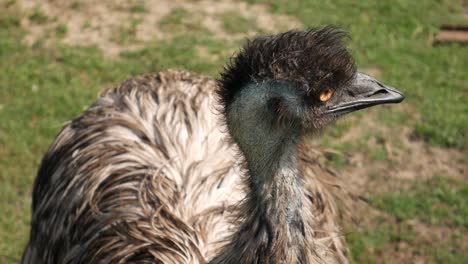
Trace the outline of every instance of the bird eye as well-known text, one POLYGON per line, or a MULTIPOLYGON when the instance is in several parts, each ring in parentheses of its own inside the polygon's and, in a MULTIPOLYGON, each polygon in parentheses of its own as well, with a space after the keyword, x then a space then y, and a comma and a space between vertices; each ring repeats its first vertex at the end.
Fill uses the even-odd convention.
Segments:
POLYGON ((333 90, 331 88, 327 88, 327 89, 323 91, 320 93, 320 97, 319 98, 321 102, 325 102, 329 100, 333 94, 333 90))

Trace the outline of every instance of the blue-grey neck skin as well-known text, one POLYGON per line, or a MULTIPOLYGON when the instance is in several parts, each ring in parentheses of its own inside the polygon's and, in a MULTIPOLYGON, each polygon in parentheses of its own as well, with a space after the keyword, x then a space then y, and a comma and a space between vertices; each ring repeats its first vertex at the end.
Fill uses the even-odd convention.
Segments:
POLYGON ((276 114, 268 105, 268 101, 273 98, 281 98, 290 111, 299 115, 302 110, 301 100, 294 90, 283 83, 273 82, 264 82, 262 83, 252 83, 242 89, 227 111, 227 122, 232 136, 239 146, 246 160, 251 184, 251 194, 263 211, 273 223, 290 222, 301 206, 302 194, 301 182, 298 176, 299 174, 297 155, 297 143, 300 132, 298 125, 293 121, 285 125, 275 124, 276 114), (277 222, 274 218, 280 218, 277 222))
POLYGON ((272 174, 277 169, 279 161, 286 162, 293 162, 282 155, 295 156, 296 141, 299 133, 299 129, 295 123, 285 126, 275 124, 276 114, 273 110, 268 108, 268 100, 280 97, 288 106, 293 111, 300 113, 300 98, 288 87, 284 83, 270 82, 264 82, 262 83, 252 83, 243 88, 229 107, 227 113, 227 123, 231 134, 245 156, 250 172, 253 173, 258 181, 268 181, 272 174))

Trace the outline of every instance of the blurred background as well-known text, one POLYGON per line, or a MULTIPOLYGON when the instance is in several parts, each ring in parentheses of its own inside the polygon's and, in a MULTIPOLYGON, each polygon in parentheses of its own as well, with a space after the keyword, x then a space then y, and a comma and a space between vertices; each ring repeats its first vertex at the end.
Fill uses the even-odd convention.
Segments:
POLYGON ((352 37, 349 46, 361 70, 404 92, 407 98, 403 104, 373 108, 348 117, 326 132, 323 138, 314 143, 321 152, 322 161, 342 176, 350 188, 368 200, 351 209, 355 221, 343 224, 354 263, 466 263, 468 256, 468 46, 457 43, 434 43, 441 26, 447 24, 468 25, 468 4, 457 0, 329 1, 259 0, 124 0, 116 1, 68 0, 0 0, 0 263, 18 263, 29 235, 30 200, 33 181, 41 158, 64 122, 76 116, 94 101, 100 89, 115 86, 130 76, 171 68, 186 69, 216 77, 222 66, 248 37, 291 29, 337 24, 349 31, 352 37))

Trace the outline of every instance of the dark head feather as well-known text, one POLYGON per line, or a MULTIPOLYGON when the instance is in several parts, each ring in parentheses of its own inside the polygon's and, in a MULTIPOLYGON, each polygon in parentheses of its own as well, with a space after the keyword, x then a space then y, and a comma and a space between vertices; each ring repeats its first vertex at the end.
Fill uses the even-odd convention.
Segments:
POLYGON ((218 93, 225 111, 242 88, 250 82, 279 81, 285 82, 299 89, 303 89, 308 94, 315 94, 328 87, 338 88, 344 85, 352 79, 356 72, 356 67, 353 59, 344 45, 343 40, 348 34, 333 25, 304 31, 295 30, 270 36, 261 37, 248 41, 238 54, 234 56, 221 74, 218 93))

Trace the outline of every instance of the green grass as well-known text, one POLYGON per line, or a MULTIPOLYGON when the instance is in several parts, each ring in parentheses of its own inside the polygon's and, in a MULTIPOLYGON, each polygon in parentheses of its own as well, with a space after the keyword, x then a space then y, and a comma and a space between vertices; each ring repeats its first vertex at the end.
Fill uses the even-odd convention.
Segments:
POLYGON ((146 13, 147 11, 147 9, 144 1, 138 0, 136 1, 131 1, 131 4, 129 10, 132 13, 146 13))
POLYGON ((435 177, 425 182, 416 182, 411 188, 400 193, 394 193, 377 195, 371 200, 371 204, 379 209, 387 212, 400 220, 407 220, 416 219, 425 223, 439 225, 460 226, 468 228, 468 183, 444 177, 435 177))
POLYGON ((185 8, 179 7, 180 8, 175 8, 168 14, 162 18, 159 22, 159 26, 165 31, 175 35, 182 35, 188 32, 193 34, 198 32, 201 36, 209 34, 207 30, 203 26, 201 23, 202 15, 194 12, 191 12, 185 8))
POLYGON ((224 63, 221 58, 225 58, 226 54, 226 44, 209 36, 184 35, 180 35, 170 39, 158 42, 153 45, 137 51, 131 52, 126 52, 121 55, 123 62, 127 63, 131 62, 140 64, 141 73, 146 72, 145 69, 153 69, 176 68, 190 70, 215 76, 219 68, 224 63), (214 57, 219 59, 207 59, 196 51, 200 47, 206 49, 210 58, 214 57))
POLYGON ((136 40, 137 27, 142 21, 139 19, 135 19, 135 18, 119 26, 113 33, 111 40, 119 44, 131 44, 135 42, 136 40))
POLYGON ((184 18, 184 17, 188 16, 189 12, 184 8, 176 8, 171 11, 171 12, 161 19, 160 24, 162 26, 170 25, 171 26, 177 26, 181 24, 183 24, 184 18))
POLYGON ((41 156, 54 136, 63 124, 65 120, 77 114, 83 107, 91 102, 101 84, 117 77, 112 71, 112 64, 103 61, 95 50, 71 49, 46 50, 42 49, 31 49, 23 46, 20 42, 18 28, 14 27, 5 28, 1 27, 0 32, 0 103, 2 106, 0 112, 0 177, 0 211, 2 216, 0 220, 0 263, 13 263, 18 261, 27 239, 30 210, 30 192, 34 176, 41 156))
POLYGON ((81 7, 82 5, 83 4, 78 1, 73 1, 70 5, 70 9, 75 10, 79 10, 81 7))
POLYGON ((354 229, 346 235, 346 238, 352 258, 350 263, 403 263, 401 255, 405 259, 405 263, 412 263, 415 257, 424 259, 423 263, 451 263, 456 264, 465 262, 468 256, 468 246, 463 234, 467 229, 457 229, 452 233, 446 234, 441 238, 431 234, 421 234, 417 232, 431 232, 431 227, 424 227, 429 229, 418 230, 414 225, 402 222, 393 222, 386 218, 377 218, 371 228, 365 226, 358 230, 354 229), (424 238, 430 236, 430 241, 424 238))
POLYGON ((433 257, 434 263, 455 264, 465 263, 468 258, 468 248, 466 247, 462 249, 456 249, 448 247, 444 245, 442 245, 436 250, 435 251, 433 247, 427 248, 428 253, 429 251, 433 257))
POLYGON ((47 22, 49 18, 43 13, 40 9, 36 8, 33 13, 28 16, 30 17, 28 17, 31 22, 38 24, 43 24, 47 22))
POLYGON ((67 25, 59 24, 56 28, 55 30, 56 34, 56 35, 58 38, 62 38, 66 36, 68 30, 66 26, 67 25))
POLYGON ((402 227, 388 223, 386 219, 380 219, 382 222, 371 228, 360 231, 358 230, 354 230, 346 235, 346 239, 352 256, 352 261, 355 263, 375 263, 378 259, 378 255, 383 251, 384 251, 389 244, 402 242, 411 243, 415 240, 415 234, 411 227, 407 226, 402 226, 402 227))
POLYGON ((406 255, 419 256, 424 256, 426 263, 464 263, 468 256, 468 244, 466 244, 466 233, 468 229, 468 183, 446 177, 434 177, 426 181, 413 182, 408 189, 397 193, 375 193, 370 200, 370 204, 377 209, 387 213, 386 216, 374 219, 374 225, 362 225, 359 230, 353 229, 346 236, 354 263, 374 263, 378 261, 385 263, 394 263, 395 261, 387 252, 397 250, 406 255), (401 248, 402 243, 405 247, 401 248))
POLYGON ((224 12, 221 16, 221 19, 223 23, 224 30, 229 33, 235 34, 236 33, 245 33, 256 29, 254 21, 244 16, 240 13, 236 11, 226 11, 228 12, 224 12))
POLYGON ((387 152, 385 148, 385 141, 390 139, 389 135, 384 135, 384 133, 377 130, 373 130, 367 131, 359 136, 357 139, 344 141, 339 140, 354 123, 352 122, 345 122, 343 123, 339 122, 336 126, 326 131, 321 140, 321 145, 334 150, 326 155, 326 163, 334 168, 345 169, 349 164, 349 154, 358 152, 360 153, 371 162, 389 162, 387 152))

